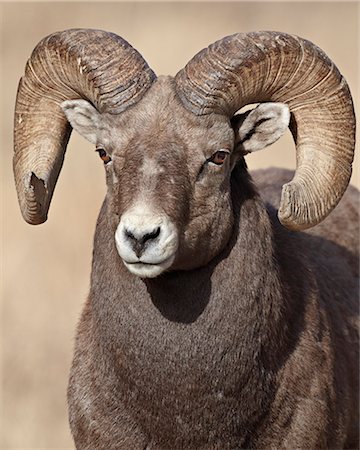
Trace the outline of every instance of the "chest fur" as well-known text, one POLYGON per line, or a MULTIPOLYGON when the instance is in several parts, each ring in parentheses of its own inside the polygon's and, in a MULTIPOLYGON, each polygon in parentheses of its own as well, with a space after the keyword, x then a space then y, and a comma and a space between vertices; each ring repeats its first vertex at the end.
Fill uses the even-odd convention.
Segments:
POLYGON ((156 434, 158 440, 170 446, 169 436, 178 436, 184 444, 188 435, 198 435, 199 441, 209 442, 203 433, 212 433, 214 442, 226 433, 229 437, 242 434, 241 430, 258 420, 266 407, 267 394, 273 387, 273 374, 262 367, 259 347, 247 344, 254 341, 255 328, 244 325, 246 315, 251 320, 244 304, 230 291, 226 297, 211 288, 211 277, 196 275, 197 283, 182 283, 175 289, 170 280, 131 288, 133 293, 132 302, 121 304, 112 317, 113 328, 107 339, 117 382, 116 392, 121 403, 149 433, 156 434))

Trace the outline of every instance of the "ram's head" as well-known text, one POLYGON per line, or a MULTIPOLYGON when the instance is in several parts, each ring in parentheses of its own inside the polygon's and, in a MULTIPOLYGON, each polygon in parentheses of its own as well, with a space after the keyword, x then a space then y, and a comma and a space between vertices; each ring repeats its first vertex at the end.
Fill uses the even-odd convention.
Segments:
POLYGON ((222 249, 230 237, 233 219, 231 200, 231 172, 245 154, 265 147, 280 137, 291 121, 297 154, 297 170, 293 180, 283 187, 279 218, 290 229, 305 229, 322 221, 338 203, 349 181, 353 154, 355 123, 351 97, 346 83, 336 68, 321 50, 308 41, 281 33, 268 32, 239 34, 225 38, 199 53, 174 77, 156 77, 140 55, 126 42, 116 35, 96 30, 69 30, 51 35, 39 43, 28 62, 25 75, 20 82, 16 106, 14 170, 20 205, 25 220, 34 225, 45 221, 72 127, 94 144, 105 165, 108 188, 106 210, 114 230, 117 249, 128 269, 139 276, 153 277, 170 268, 191 268, 204 264, 222 249), (265 102, 249 113, 233 116, 244 104, 265 102))

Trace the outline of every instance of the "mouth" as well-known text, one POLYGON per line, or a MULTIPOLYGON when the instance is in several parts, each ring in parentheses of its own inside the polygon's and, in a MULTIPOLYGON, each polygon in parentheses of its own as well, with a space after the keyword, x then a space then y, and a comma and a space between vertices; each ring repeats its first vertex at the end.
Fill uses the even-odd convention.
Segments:
POLYGON ((142 262, 140 258, 138 261, 130 262, 123 260, 124 264, 130 272, 142 278, 154 278, 158 276, 166 270, 171 266, 175 258, 175 253, 169 257, 161 261, 151 262, 143 261, 142 262))
POLYGON ((141 258, 136 261, 128 261, 124 260, 124 261, 126 264, 137 265, 141 265, 154 266, 166 264, 168 261, 174 258, 174 255, 171 255, 171 256, 164 259, 160 261, 155 261, 149 262, 141 260, 141 258))

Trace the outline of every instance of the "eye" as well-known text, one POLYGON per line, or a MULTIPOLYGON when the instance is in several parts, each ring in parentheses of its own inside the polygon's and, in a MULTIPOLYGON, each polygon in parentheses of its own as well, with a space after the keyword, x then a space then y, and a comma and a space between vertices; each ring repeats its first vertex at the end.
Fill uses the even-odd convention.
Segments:
POLYGON ((227 157, 230 153, 228 150, 220 150, 216 152, 208 159, 208 162, 210 162, 216 165, 221 166, 225 161, 227 157))
POLYGON ((94 151, 98 152, 99 155, 102 160, 103 160, 104 164, 108 164, 111 160, 111 158, 103 148, 98 148, 94 151))

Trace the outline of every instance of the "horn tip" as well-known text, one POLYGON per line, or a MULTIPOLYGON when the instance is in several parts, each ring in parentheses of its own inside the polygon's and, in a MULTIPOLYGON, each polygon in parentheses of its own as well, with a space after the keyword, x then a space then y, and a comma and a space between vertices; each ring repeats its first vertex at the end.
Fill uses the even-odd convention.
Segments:
POLYGON ((47 219, 48 215, 49 191, 48 191, 45 180, 38 177, 34 172, 30 172, 26 178, 25 185, 25 198, 20 200, 22 216, 26 222, 32 225, 38 225, 44 223, 47 219))
POLYGON ((39 225, 47 221, 47 214, 45 215, 35 214, 37 215, 31 215, 25 212, 22 214, 24 219, 28 224, 33 225, 39 225))
POLYGON ((281 224, 286 228, 292 231, 301 231, 310 228, 320 222, 321 218, 317 220, 311 220, 308 216, 308 211, 305 204, 303 204, 296 198, 297 188, 291 182, 283 185, 280 204, 278 212, 278 217, 281 224))

